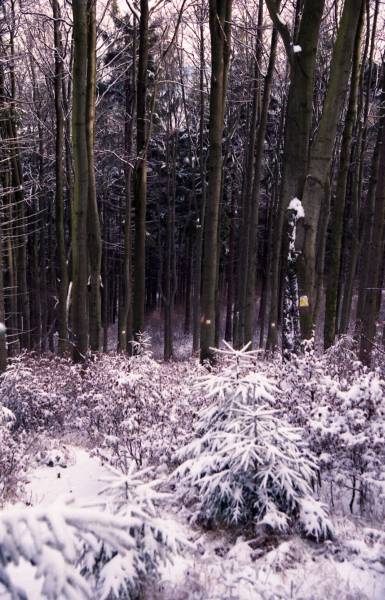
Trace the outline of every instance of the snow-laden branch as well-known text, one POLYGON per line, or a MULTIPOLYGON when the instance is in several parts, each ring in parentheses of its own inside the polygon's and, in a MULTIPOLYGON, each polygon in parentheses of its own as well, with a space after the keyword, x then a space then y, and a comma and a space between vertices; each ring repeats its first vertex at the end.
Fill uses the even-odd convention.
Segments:
POLYGON ((156 574, 159 561, 171 560, 173 554, 178 552, 185 543, 182 536, 156 515, 155 505, 163 496, 154 489, 159 482, 146 483, 141 479, 144 474, 132 472, 124 476, 112 470, 108 481, 109 497, 92 506, 80 507, 63 503, 57 503, 48 507, 17 507, 0 513, 0 591, 2 586, 16 599, 25 598, 25 594, 15 583, 11 574, 10 565, 19 565, 23 560, 35 567, 35 577, 41 585, 41 597, 47 599, 80 600, 98 597, 102 600, 113 597, 136 597, 147 578, 156 574), (111 507, 120 512, 108 512, 111 507))

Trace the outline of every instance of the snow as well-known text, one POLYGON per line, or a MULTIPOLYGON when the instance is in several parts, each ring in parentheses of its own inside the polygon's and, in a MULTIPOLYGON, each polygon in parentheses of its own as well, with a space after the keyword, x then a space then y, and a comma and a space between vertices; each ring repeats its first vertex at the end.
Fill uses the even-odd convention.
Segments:
POLYGON ((288 209, 288 210, 292 210, 296 212, 296 215, 297 219, 304 218, 305 216, 305 212, 301 201, 299 198, 295 197, 296 198, 293 198, 289 204, 288 209))
POLYGON ((298 537, 280 543, 277 547, 265 552, 260 548, 255 549, 241 537, 232 543, 223 535, 222 540, 211 531, 198 538, 197 545, 203 549, 200 555, 185 557, 179 560, 174 569, 162 572, 164 581, 159 586, 163 591, 162 599, 177 598, 203 598, 207 600, 222 600, 230 597, 235 600, 285 600, 290 597, 305 600, 347 600, 351 598, 377 600, 382 600, 385 596, 385 576, 373 571, 363 570, 358 563, 347 561, 345 557, 334 558, 333 554, 335 550, 332 546, 322 554, 322 550, 311 546, 298 537), (187 586, 191 591, 191 597, 186 594, 187 586))
MULTIPOLYGON (((316 546, 298 537, 282 541, 275 547, 266 550, 256 540, 249 542, 243 535, 232 541, 225 532, 203 532, 196 527, 188 524, 188 511, 179 507, 171 498, 170 505, 163 510, 170 530, 181 531, 192 542, 190 548, 184 553, 175 557, 172 563, 162 565, 154 594, 163 600, 193 597, 194 590, 207 600, 220 600, 230 596, 238 600, 260 600, 265 598, 276 600, 292 597, 310 598, 317 600, 327 597, 343 600, 350 593, 356 597, 383 600, 385 593, 385 578, 383 566, 378 561, 378 548, 368 546, 363 539, 348 539, 342 549, 332 543, 316 546), (337 550, 342 554, 335 559, 337 550)), ((66 468, 44 466, 32 469, 25 494, 35 506, 48 507, 70 498, 83 505, 94 503, 111 475, 110 469, 84 448, 68 445, 65 452, 70 458, 66 468)), ((28 600, 40 600, 42 596, 42 583, 34 578, 36 570, 23 559, 18 566, 10 569, 11 578, 28 593, 28 600)), ((101 592, 107 597, 108 585, 103 582, 116 582, 116 592, 122 575, 129 575, 129 564, 118 556, 108 564, 103 576, 101 592)), ((55 562, 58 557, 53 554, 51 558, 55 562)), ((377 530, 371 530, 374 538, 377 530)))
MULTIPOLYGON (((156 592, 162 600, 192 598, 194 590, 200 590, 205 600, 220 600, 230 596, 237 600, 257 600, 266 599, 277 600, 292 597, 317 600, 327 597, 331 600, 343 600, 352 597, 382 600, 385 596, 385 578, 383 565, 376 561, 376 553, 361 539, 347 540, 345 544, 330 543, 318 546, 297 537, 282 542, 267 552, 256 543, 250 543, 242 536, 231 542, 226 533, 202 532, 187 522, 188 513, 170 500, 170 506, 164 510, 170 529, 183 532, 192 542, 191 548, 160 569, 161 579, 156 585, 156 592), (191 596, 186 595, 186 589, 191 589, 191 596)), ((49 506, 60 498, 74 498, 80 503, 88 504, 96 500, 110 474, 110 470, 83 448, 68 446, 71 461, 66 468, 44 466, 33 470, 27 485, 27 494, 34 504, 49 506)), ((21 565, 12 568, 12 577, 28 591, 28 600, 41 600, 41 585, 34 578, 34 568, 22 560, 21 565)), ((126 568, 118 558, 110 564, 104 576, 113 576, 126 568)), ((343 529, 349 527, 354 531, 352 526, 344 522, 343 529)))
MULTIPOLYGON (((25 497, 29 504, 36 506, 48 507, 60 501, 72 500, 81 505, 92 504, 98 499, 98 495, 106 484, 101 480, 103 476, 109 475, 107 468, 103 466, 98 458, 90 456, 86 449, 68 445, 66 449, 71 461, 66 468, 58 466, 52 468, 47 465, 32 469, 25 488, 25 497)), ((8 569, 11 579, 28 594, 28 600, 42 600, 42 580, 35 578, 36 568, 22 558, 18 566, 10 565, 8 569)), ((61 454, 61 444, 56 454, 61 454)), ((0 595, 0 598, 7 598, 7 595, 0 595)))
MULTIPOLYGON (((42 596, 42 581, 35 578, 36 572, 36 568, 31 565, 30 563, 23 559, 21 559, 18 565, 10 565, 8 568, 8 572, 11 579, 16 584, 26 593, 28 593, 28 600, 41 600, 42 596)), ((6 600, 10 600, 9 594, 5 592, 2 594, 0 590, 0 598, 6 600)))
POLYGON ((302 52, 302 47, 299 45, 293 45, 293 51, 294 53, 298 53, 302 52))
MULTIPOLYGON (((286 528, 287 515, 270 507, 257 527, 230 529, 215 528, 206 530, 196 523, 192 505, 183 506, 177 496, 169 490, 156 516, 171 536, 184 537, 190 543, 174 555, 172 563, 161 563, 157 580, 146 591, 145 597, 160 600, 222 600, 229 597, 235 600, 284 600, 288 598, 307 600, 347 600, 353 598, 364 600, 383 600, 385 596, 385 532, 382 524, 334 511, 330 517, 335 532, 332 540, 321 543, 306 539, 293 529, 291 520, 286 528)), ((136 475, 137 497, 155 498, 158 493, 152 480, 142 480, 135 470, 124 475, 106 464, 107 449, 94 446, 92 450, 52 437, 50 449, 39 455, 27 474, 23 500, 33 507, 51 511, 71 499, 75 506, 86 506, 90 510, 101 501, 101 494, 109 489, 108 503, 124 481, 128 490, 136 475)), ((268 405, 273 415, 286 389, 278 378, 274 383, 262 365, 250 372, 243 372, 245 363, 241 353, 237 351, 238 370, 234 373, 223 369, 209 380, 205 374, 198 382, 185 381, 181 399, 168 390, 178 410, 171 411, 167 403, 168 425, 178 428, 183 417, 183 401, 188 402, 194 392, 206 397, 224 393, 231 385, 236 389, 240 412, 248 410, 246 389, 250 388, 268 405)), ((333 393, 344 411, 358 410, 373 397, 378 404, 382 401, 383 389, 376 378, 366 375, 341 391, 338 386, 333 393)), ((107 598, 111 589, 118 591, 123 577, 133 578, 132 562, 128 553, 122 558, 119 554, 106 564, 102 574, 100 596, 94 596, 96 600, 107 598)), ((339 439, 357 441, 362 435, 355 430, 340 432, 342 418, 319 403, 309 417, 309 426, 331 436, 331 425, 335 426, 339 439)), ((30 600, 43 599, 42 580, 35 579, 36 569, 22 558, 19 565, 8 568, 11 579, 24 589, 30 600)), ((148 377, 147 372, 141 377, 134 371, 130 373, 118 373, 113 385, 119 392, 137 394, 138 388, 148 377)), ((302 520, 309 532, 316 531, 319 525, 320 505, 306 500, 301 502, 302 520)), ((63 572, 65 565, 60 566, 60 554, 54 552, 46 557, 54 572, 63 572)), ((159 380, 170 377, 172 370, 180 367, 159 364, 159 380)), ((169 468, 166 461, 156 467, 156 476, 168 476, 169 468)), ((204 412, 206 420, 214 417, 215 412, 210 399, 204 412)), ((321 463, 336 460, 325 449, 320 456, 321 463)), ((300 409, 297 396, 293 396, 289 404, 294 413, 300 409)), ((192 474, 205 468, 204 464, 191 461, 192 474)), ((298 199, 292 199, 291 208, 301 213, 302 205, 298 199)), ((284 382, 289 390, 295 388, 294 380, 286 377, 284 382)), ((325 398, 329 397, 335 381, 330 379, 325 398)), ((221 355, 226 362, 231 353, 228 347, 221 355)), ((286 482, 286 472, 281 469, 277 475, 286 482)), ((239 496, 240 479, 234 489, 234 497, 239 496)), ((12 414, 3 413, 4 420, 12 420, 12 414)), ((166 389, 161 389, 161 398, 168 398, 166 389)), ((269 452, 274 453, 276 446, 270 443, 269 452)), ((257 361, 257 354, 250 354, 252 360, 257 361)), ((147 443, 154 443, 151 432, 147 443)), ((259 420, 259 428, 263 427, 263 420, 259 420)), ((197 453, 202 452, 197 441, 197 453)), ((0 599, 10 597, 0 593, 0 599)), ((296 394, 302 394, 300 386, 296 394)), ((133 418, 130 412, 126 419, 133 418)), ((258 434, 263 437, 263 428, 258 434)))
POLYGON ((26 494, 32 504, 48 506, 59 499, 72 499, 82 504, 92 503, 105 486, 102 477, 111 474, 97 457, 93 457, 84 449, 68 445, 68 450, 71 457, 71 463, 65 468, 44 466, 33 469, 26 488, 26 494))

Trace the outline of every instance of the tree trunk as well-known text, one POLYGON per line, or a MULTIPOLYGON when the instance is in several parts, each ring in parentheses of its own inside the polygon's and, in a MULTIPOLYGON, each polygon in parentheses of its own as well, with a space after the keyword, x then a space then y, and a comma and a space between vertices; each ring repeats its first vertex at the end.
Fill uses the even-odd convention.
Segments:
POLYGON ((96 76, 96 0, 88 0, 87 12, 88 20, 87 43, 87 83, 86 106, 86 131, 88 166, 88 199, 87 220, 88 254, 90 269, 89 296, 89 323, 90 349, 95 352, 100 350, 101 336, 101 261, 102 247, 99 217, 96 192, 94 154, 95 122, 96 76))
POLYGON ((57 259, 58 289, 58 302, 57 313, 58 335, 58 350, 61 355, 68 350, 67 298, 68 282, 68 277, 65 242, 64 187, 64 165, 63 161, 64 139, 64 122, 62 94, 64 73, 63 68, 63 56, 62 41, 60 23, 60 6, 58 0, 53 0, 54 33, 55 53, 55 81, 54 86, 56 121, 55 162, 56 194, 55 200, 56 212, 55 218, 56 222, 57 259))
POLYGON ((134 192, 135 224, 135 238, 134 251, 135 255, 134 268, 133 313, 133 332, 136 339, 144 329, 145 282, 146 211, 147 195, 147 140, 146 113, 147 85, 148 50, 148 37, 149 13, 148 0, 140 0, 139 45, 139 54, 137 80, 137 156, 135 169, 134 192))
POLYGON ((199 164, 201 184, 201 196, 196 218, 195 241, 194 279, 193 290, 193 353, 198 352, 200 346, 201 306, 202 259, 203 249, 203 240, 204 224, 206 208, 206 166, 204 148, 204 125, 205 105, 204 82, 205 59, 204 30, 204 8, 202 0, 200 11, 200 64, 199 68, 200 78, 200 83, 199 106, 200 110, 199 131, 199 164))
POLYGON ((327 265, 327 282, 324 332, 324 345, 325 349, 331 346, 335 340, 337 316, 337 304, 340 264, 341 264, 341 251, 344 213, 351 153, 353 128, 355 123, 357 112, 357 99, 360 67, 361 45, 361 40, 364 18, 364 6, 363 4, 355 42, 348 108, 346 113, 344 130, 341 145, 339 169, 334 203, 331 215, 331 232, 329 248, 329 257, 327 265))
MULTIPOLYGON (((250 263, 252 259, 250 255, 250 244, 254 242, 253 238, 256 233, 253 227, 257 210, 255 205, 260 200, 255 197, 254 180, 254 172, 257 167, 256 160, 256 153, 257 125, 261 118, 260 114, 260 99, 261 95, 260 76, 260 64, 262 55, 263 2, 259 1, 256 44, 252 77, 252 103, 249 127, 249 133, 246 148, 242 201, 242 217, 239 235, 239 257, 246 270, 246 277, 243 269, 238 269, 237 278, 237 286, 234 331, 234 346, 238 348, 243 347, 247 342, 251 341, 246 333, 246 316, 247 310, 246 305, 250 303, 248 296, 249 289, 250 263)), ((250 320, 250 309, 247 316, 250 320)))
MULTIPOLYGON (((134 25, 133 32, 132 67, 131 72, 128 76, 126 81, 125 100, 125 127, 124 131, 125 161, 126 161, 124 169, 125 179, 125 209, 124 232, 124 254, 123 277, 123 307, 121 321, 119 328, 118 339, 118 350, 131 352, 132 348, 131 342, 132 338, 132 245, 131 227, 132 223, 132 169, 130 164, 133 142, 133 124, 136 101, 136 28, 134 25)), ((127 44, 127 55, 128 53, 128 36, 126 36, 127 44)))
POLYGON ((216 310, 215 303, 218 265, 218 232, 219 208, 221 193, 222 165, 222 141, 224 122, 224 111, 230 53, 231 35, 231 18, 232 0, 209 0, 209 13, 212 65, 210 101, 209 140, 208 173, 208 182, 207 199, 205 215, 202 273, 201 318, 201 361, 212 359, 213 355, 211 349, 215 344, 215 318, 216 310))
POLYGON ((103 272, 102 308, 103 320, 103 352, 108 352, 108 333, 110 318, 109 320, 110 312, 109 310, 110 306, 110 296, 109 291, 110 283, 108 275, 109 275, 109 263, 108 246, 110 238, 110 224, 106 207, 104 204, 103 209, 104 241, 103 248, 102 264, 103 272))
POLYGON ((166 158, 166 163, 168 167, 167 198, 166 248, 165 257, 165 270, 164 274, 165 280, 163 299, 164 299, 164 360, 170 360, 173 356, 173 318, 175 287, 175 250, 174 246, 175 226, 175 187, 176 183, 175 178, 176 142, 175 137, 171 130, 170 118, 168 129, 168 136, 166 158))
POLYGON ((366 286, 364 301, 364 307, 362 311, 362 325, 360 349, 360 359, 366 366, 371 367, 372 352, 376 331, 376 324, 379 306, 378 299, 378 289, 383 259, 383 255, 385 208, 385 112, 384 108, 385 94, 385 62, 382 66, 383 72, 382 95, 382 105, 380 125, 380 131, 378 143, 379 149, 379 158, 377 166, 377 179, 372 229, 370 239, 370 244, 368 250, 366 286))
POLYGON ((6 337, 5 318, 4 295, 3 267, 3 236, 2 231, 0 226, 0 373, 5 372, 7 365, 7 348, 6 337))
POLYGON ((315 278, 317 239, 317 233, 322 203, 328 190, 331 161, 339 117, 344 104, 351 68, 357 29, 362 7, 362 0, 345 0, 343 12, 336 39, 330 70, 330 76, 322 114, 317 133, 313 142, 307 175, 302 197, 302 202, 305 214, 304 218, 299 219, 296 243, 296 249, 298 253, 297 267, 300 301, 301 335, 304 340, 312 339, 314 330, 315 288, 315 278))
POLYGON ((264 88, 260 118, 256 139, 255 152, 255 160, 252 189, 252 200, 248 230, 249 244, 247 270, 245 314, 244 340, 243 343, 252 342, 255 329, 256 307, 255 299, 257 256, 258 241, 257 237, 260 191, 262 168, 267 121, 273 77, 275 67, 276 51, 278 35, 277 31, 274 27, 272 37, 268 67, 264 83, 264 88))
POLYGON ((74 48, 72 104, 72 143, 74 170, 74 192, 72 218, 72 314, 73 339, 73 359, 77 362, 85 360, 88 348, 87 280, 87 249, 87 220, 89 173, 87 142, 87 45, 87 32, 88 28, 87 17, 88 0, 79 0, 73 3, 73 26, 74 48))
MULTIPOLYGON (((190 335, 191 313, 192 282, 193 245, 193 237, 192 224, 190 222, 187 228, 185 246, 185 301, 184 322, 183 331, 185 335, 190 335)), ((189 210, 189 216, 191 213, 191 207, 189 210)))
MULTIPOLYGON (((377 168, 375 164, 379 159, 379 151, 378 142, 375 147, 372 158, 372 169, 365 207, 363 211, 361 200, 364 176, 364 161, 367 148, 368 121, 370 105, 370 101, 372 97, 371 89, 373 72, 375 46, 379 6, 379 0, 376 0, 370 42, 369 62, 367 72, 367 83, 365 91, 365 103, 362 118, 360 119, 357 146, 358 166, 355 170, 355 186, 360 210, 359 237, 359 245, 358 250, 360 254, 356 261, 361 263, 362 267, 360 271, 359 286, 356 319, 356 331, 360 330, 366 287, 366 274, 367 248, 369 247, 374 207, 377 176, 377 168)), ((367 35, 365 47, 365 56, 367 48, 370 29, 370 12, 368 2, 367 4, 367 35)), ((361 82, 361 89, 363 86, 364 70, 365 62, 362 67, 361 82)), ((350 300, 348 308, 350 317, 352 299, 350 300)), ((356 268, 353 274, 353 283, 356 275, 356 268)), ((353 285, 351 297, 353 296, 353 285)), ((364 91, 362 88, 362 95, 364 91)))
POLYGON ((235 192, 233 188, 233 181, 231 177, 231 181, 229 185, 230 189, 230 212, 228 217, 230 222, 229 229, 229 248, 227 258, 227 265, 226 274, 227 286, 226 309, 225 334, 225 340, 229 342, 233 339, 233 321, 234 299, 234 280, 235 271, 234 267, 235 257, 235 231, 236 205, 235 192))
MULTIPOLYGON (((285 43, 290 64, 290 83, 288 95, 286 114, 285 137, 283 155, 283 171, 280 195, 274 227, 273 244, 271 259, 271 295, 267 342, 267 349, 275 350, 278 343, 278 324, 280 301, 281 256, 285 221, 287 208, 291 200, 301 195, 307 171, 309 144, 312 116, 314 78, 319 32, 325 0, 305 0, 303 7, 303 13, 298 29, 298 35, 295 44, 302 48, 300 52, 294 53, 289 41, 285 43)), ((267 0, 267 6, 274 22, 283 39, 287 40, 288 32, 277 19, 277 10, 276 3, 271 0, 267 0)))

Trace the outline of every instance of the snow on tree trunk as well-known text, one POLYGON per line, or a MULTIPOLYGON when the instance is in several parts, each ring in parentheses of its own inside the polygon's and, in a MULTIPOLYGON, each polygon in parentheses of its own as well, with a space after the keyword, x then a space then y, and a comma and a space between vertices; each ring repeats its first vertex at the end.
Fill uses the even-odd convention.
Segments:
MULTIPOLYGON (((294 198, 290 203, 288 209, 289 213, 288 224, 288 247, 287 270, 285 280, 285 284, 283 304, 283 355, 286 360, 289 360, 293 354, 299 354, 301 340, 299 306, 300 301, 296 267, 297 253, 295 246, 297 223, 299 219, 304 217, 304 211, 301 202, 298 198, 294 198)), ((305 297, 302 302, 306 301, 305 297)))

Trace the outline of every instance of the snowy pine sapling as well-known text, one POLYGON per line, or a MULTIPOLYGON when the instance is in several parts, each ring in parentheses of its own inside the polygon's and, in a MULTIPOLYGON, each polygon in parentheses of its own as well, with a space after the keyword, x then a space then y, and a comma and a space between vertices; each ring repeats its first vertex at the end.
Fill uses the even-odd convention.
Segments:
POLYGON ((116 552, 127 553, 136 546, 129 530, 129 524, 122 517, 87 509, 80 509, 62 505, 55 505, 48 508, 15 508, 2 512, 0 516, 0 583, 11 593, 13 598, 24 598, 28 597, 13 581, 7 566, 11 564, 19 565, 21 559, 36 566, 36 577, 42 581, 41 596, 49 599, 64 598, 93 598, 92 588, 81 575, 76 566, 83 548, 94 547, 99 542, 103 542, 116 552))
POLYGON ((175 522, 157 516, 158 507, 169 496, 157 489, 162 480, 147 480, 151 468, 139 471, 132 464, 128 472, 124 475, 118 470, 110 467, 110 476, 104 479, 106 487, 100 494, 107 499, 105 507, 112 506, 119 516, 125 519, 130 525, 130 534, 134 540, 135 544, 129 555, 118 554, 103 546, 100 553, 101 568, 93 563, 93 551, 84 561, 88 566, 89 572, 97 575, 98 598, 105 599, 122 598, 137 598, 146 584, 157 575, 159 564, 170 561, 188 544, 183 535, 175 530, 175 522))
POLYGON ((136 339, 130 342, 132 349, 132 354, 135 356, 145 356, 152 359, 151 342, 151 338, 149 334, 145 332, 138 332, 136 339))
POLYGON ((205 523, 246 524, 264 524, 284 532, 293 521, 297 521, 304 533, 318 540, 327 538, 333 531, 324 506, 313 498, 312 487, 317 475, 317 468, 314 460, 303 444, 300 431, 288 425, 279 411, 274 408, 274 396, 279 391, 267 377, 251 370, 255 357, 254 352, 246 352, 247 346, 238 352, 226 344, 227 349, 220 352, 229 361, 222 373, 201 378, 197 383, 198 390, 214 398, 214 404, 202 411, 198 422, 196 438, 178 452, 178 458, 184 462, 173 473, 173 478, 181 487, 181 493, 186 503, 195 504, 195 518, 205 523))
POLYGON ((42 598, 53 599, 86 599, 111 600, 121 598, 137 598, 143 587, 157 572, 159 562, 170 560, 185 544, 184 539, 174 531, 175 525, 171 528, 168 521, 156 517, 156 506, 164 495, 156 491, 157 481, 147 483, 143 479, 145 474, 132 471, 125 476, 114 470, 106 482, 108 497, 93 507, 82 508, 57 503, 50 507, 17 508, 0 513, 0 585, 12 594, 15 599, 29 597, 15 584, 9 564, 18 565, 22 559, 36 567, 35 575, 40 581, 42 598))

